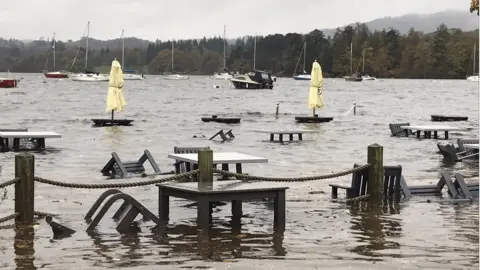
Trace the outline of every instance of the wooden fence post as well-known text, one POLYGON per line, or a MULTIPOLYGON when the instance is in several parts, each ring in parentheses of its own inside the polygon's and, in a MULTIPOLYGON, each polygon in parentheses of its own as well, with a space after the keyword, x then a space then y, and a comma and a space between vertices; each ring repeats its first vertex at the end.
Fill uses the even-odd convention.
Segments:
POLYGON ((198 185, 199 188, 208 187, 212 187, 213 185, 213 151, 210 149, 206 148, 201 150, 198 153, 198 166, 199 170, 198 185))
POLYGON ((15 224, 18 225, 20 224, 25 225, 32 225, 34 216, 34 171, 35 163, 34 156, 30 154, 23 153, 15 156, 15 177, 21 179, 19 182, 15 183, 15 212, 20 214, 15 218, 15 224))
POLYGON ((383 198, 384 172, 383 159, 383 147, 375 143, 368 146, 367 160, 368 164, 370 164, 368 178, 368 183, 367 192, 370 196, 372 200, 377 202, 381 202, 383 198))

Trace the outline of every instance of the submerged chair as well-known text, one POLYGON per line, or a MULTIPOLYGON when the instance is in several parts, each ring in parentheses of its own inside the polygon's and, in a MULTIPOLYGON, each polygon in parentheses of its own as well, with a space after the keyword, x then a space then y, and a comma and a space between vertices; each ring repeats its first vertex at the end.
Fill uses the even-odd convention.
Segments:
POLYGON ((411 129, 403 129, 399 127, 404 126, 410 126, 410 123, 406 122, 408 123, 401 123, 389 124, 389 127, 391 131, 392 136, 397 137, 409 137, 409 136, 414 134, 411 129))

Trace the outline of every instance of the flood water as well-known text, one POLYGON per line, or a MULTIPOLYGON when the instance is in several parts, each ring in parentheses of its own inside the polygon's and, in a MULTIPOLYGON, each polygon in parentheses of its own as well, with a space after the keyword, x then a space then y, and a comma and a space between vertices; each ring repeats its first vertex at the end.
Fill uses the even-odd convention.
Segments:
MULTIPOLYGON (((243 171, 252 175, 285 177, 329 174, 349 169, 356 163, 366 164, 367 146, 376 142, 384 147, 385 165, 402 165, 404 177, 409 185, 436 183, 442 170, 464 174, 467 182, 479 181, 478 162, 460 162, 453 165, 444 163, 436 147, 438 140, 419 140, 412 138, 394 138, 390 136, 389 123, 431 124, 430 114, 448 114, 469 116, 469 122, 440 123, 466 128, 466 131, 450 133, 451 140, 478 137, 478 84, 461 80, 382 80, 357 83, 336 79, 325 79, 324 99, 326 106, 317 112, 323 116, 334 116, 334 121, 322 124, 296 124, 293 116, 311 114, 307 106, 308 82, 279 78, 273 90, 249 91, 230 89, 226 81, 217 81, 204 77, 193 77, 186 81, 167 81, 158 76, 150 76, 142 82, 126 81, 124 93, 128 105, 117 117, 134 119, 134 125, 129 127, 92 128, 90 118, 110 117, 104 108, 108 83, 83 83, 66 80, 45 80, 38 74, 19 74, 24 77, 17 89, 0 89, 0 128, 26 127, 31 131, 56 131, 64 136, 60 139, 46 139, 48 151, 36 154, 35 176, 73 183, 104 183, 141 181, 145 178, 107 179, 99 172, 115 150, 123 160, 136 160, 146 148, 150 151, 163 171, 173 170, 172 161, 167 156, 175 146, 209 146, 216 151, 234 151, 268 158, 268 164, 244 164, 243 171), (256 133, 255 130, 277 130, 282 128, 315 130, 319 133, 304 135, 304 141, 287 144, 270 143, 268 134, 256 133), (199 118, 213 114, 242 117, 241 124, 229 126, 217 123, 203 123, 199 118), (236 138, 229 142, 208 141, 218 130, 231 128, 236 138), (358 104, 356 116, 349 111, 354 101, 358 104), (276 101, 280 102, 280 116, 275 118, 276 101)), ((349 184, 351 175, 335 179, 287 184, 286 230, 283 237, 273 235, 273 205, 268 202, 244 203, 241 229, 230 225, 230 204, 214 209, 212 233, 207 238, 196 231, 196 208, 185 206, 189 201, 172 199, 169 229, 165 236, 151 233, 152 222, 139 222, 139 232, 122 235, 115 230, 116 225, 110 217, 116 209, 112 208, 93 234, 86 234, 87 224, 83 217, 103 190, 70 189, 37 183, 35 187, 35 210, 59 214, 57 221, 77 231, 71 238, 53 239, 51 227, 41 218, 33 229, 16 234, 13 229, 0 230, 0 269, 105 269, 349 269, 479 269, 479 202, 457 204, 441 203, 439 198, 413 198, 392 208, 373 208, 366 203, 349 205, 330 200, 329 183, 349 184), (324 191, 319 194, 308 194, 312 191, 324 191)), ((123 189, 156 214, 158 207, 156 186, 123 189)), ((14 152, 0 153, 1 182, 14 178, 14 152)), ((0 204, 0 218, 14 212, 14 189, 9 186, 5 199, 0 204)))

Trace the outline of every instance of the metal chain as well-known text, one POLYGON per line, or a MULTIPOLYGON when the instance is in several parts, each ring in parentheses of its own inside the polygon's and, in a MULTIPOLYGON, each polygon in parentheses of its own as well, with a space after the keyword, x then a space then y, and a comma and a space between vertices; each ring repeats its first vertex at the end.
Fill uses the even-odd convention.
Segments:
POLYGON ((5 229, 10 229, 15 228, 15 224, 7 224, 9 225, 4 225, 0 226, 0 230, 5 229))
POLYGON ((1 183, 0 184, 0 188, 3 188, 14 184, 20 181, 22 179, 18 178, 17 178, 1 183))
POLYGON ((39 217, 54 216, 58 216, 57 214, 49 213, 48 212, 34 211, 34 214, 38 216, 39 217))
POLYGON ((34 177, 35 181, 42 183, 56 186, 73 188, 90 189, 96 189, 119 188, 136 187, 156 184, 180 179, 197 174, 200 171, 195 170, 186 173, 178 174, 172 176, 159 179, 138 182, 126 183, 99 184, 86 184, 70 183, 60 182, 38 177, 34 177))
POLYGON ((275 182, 301 182, 306 181, 321 180, 339 177, 363 170, 371 166, 367 164, 345 171, 326 175, 316 176, 297 177, 289 178, 282 178, 270 177, 256 176, 234 173, 217 169, 213 169, 213 172, 219 173, 225 176, 234 177, 244 180, 270 181, 275 182))
POLYGON ((13 214, 12 214, 2 218, 0 218, 0 223, 2 223, 13 219, 19 214, 17 213, 13 214))
POLYGON ((346 199, 345 202, 352 202, 363 201, 369 199, 370 195, 371 194, 367 194, 365 195, 359 196, 352 198, 346 199))

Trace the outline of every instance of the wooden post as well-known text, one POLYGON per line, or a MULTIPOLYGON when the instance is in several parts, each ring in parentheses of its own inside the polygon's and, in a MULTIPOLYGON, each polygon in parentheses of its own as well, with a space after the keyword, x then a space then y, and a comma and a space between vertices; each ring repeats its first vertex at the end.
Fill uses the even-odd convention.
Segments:
POLYGON ((212 187, 213 185, 213 151, 210 149, 206 148, 201 150, 198 153, 198 165, 199 171, 198 184, 198 188, 212 187))
POLYGON ((356 115, 356 102, 353 102, 353 114, 356 115))
POLYGON ((383 198, 384 173, 383 158, 383 146, 376 144, 369 145, 368 148, 367 161, 370 165, 368 177, 368 181, 367 192, 372 200, 377 202, 381 202, 383 198))
POLYGON ((275 115, 278 116, 279 112, 279 102, 277 102, 276 105, 276 111, 275 115))
POLYGON ((34 166, 35 168, 34 160, 34 156, 30 154, 23 153, 15 156, 15 177, 21 179, 19 182, 15 183, 15 212, 20 214, 15 219, 16 225, 22 224, 23 225, 33 225, 34 209, 34 166))

